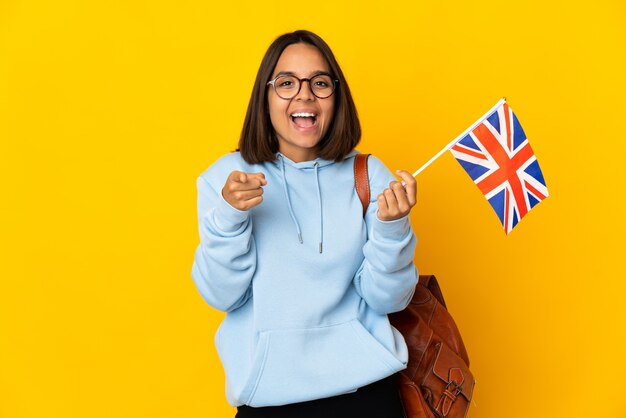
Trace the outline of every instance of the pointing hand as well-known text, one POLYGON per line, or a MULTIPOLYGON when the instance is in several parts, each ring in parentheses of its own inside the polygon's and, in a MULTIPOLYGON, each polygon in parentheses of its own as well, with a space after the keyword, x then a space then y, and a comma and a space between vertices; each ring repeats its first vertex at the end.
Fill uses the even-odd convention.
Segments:
POLYGON ((267 184, 263 173, 247 173, 239 171, 234 171, 230 173, 222 190, 222 194, 225 200, 233 207, 239 210, 248 210, 258 205, 262 202, 263 187, 267 184))

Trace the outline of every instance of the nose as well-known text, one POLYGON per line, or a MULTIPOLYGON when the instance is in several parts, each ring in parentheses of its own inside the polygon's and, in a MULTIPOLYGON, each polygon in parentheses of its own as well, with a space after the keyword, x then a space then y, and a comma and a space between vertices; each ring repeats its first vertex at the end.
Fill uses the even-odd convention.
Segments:
POLYGON ((311 87, 310 80, 308 79, 301 79, 300 82, 300 88, 298 93, 295 97, 296 99, 305 100, 314 100, 315 97, 312 92, 311 87), (307 84, 307 86, 304 85, 305 81, 307 84))

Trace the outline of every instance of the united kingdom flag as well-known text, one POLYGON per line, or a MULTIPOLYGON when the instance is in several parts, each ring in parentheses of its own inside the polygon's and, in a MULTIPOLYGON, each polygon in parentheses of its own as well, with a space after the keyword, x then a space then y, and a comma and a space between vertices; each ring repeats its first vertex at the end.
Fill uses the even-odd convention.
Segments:
POLYGON ((549 195, 544 178, 535 155, 516 116, 507 104, 503 103, 450 149, 453 155, 470 176, 489 202, 500 219, 507 235, 533 207, 549 195))

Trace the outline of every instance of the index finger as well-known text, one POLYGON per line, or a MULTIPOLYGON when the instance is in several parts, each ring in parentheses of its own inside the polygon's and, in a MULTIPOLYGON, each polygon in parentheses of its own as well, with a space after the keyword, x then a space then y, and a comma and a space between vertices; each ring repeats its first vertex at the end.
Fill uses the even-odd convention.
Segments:
POLYGON ((412 174, 404 170, 396 170, 396 174, 403 180, 402 183, 405 189, 409 198, 410 205, 414 205, 416 201, 416 196, 417 188, 416 181, 412 174))
POLYGON ((248 187, 254 188, 266 185, 267 182, 263 173, 250 173, 238 171, 233 171, 229 177, 229 179, 237 183, 244 184, 248 187))

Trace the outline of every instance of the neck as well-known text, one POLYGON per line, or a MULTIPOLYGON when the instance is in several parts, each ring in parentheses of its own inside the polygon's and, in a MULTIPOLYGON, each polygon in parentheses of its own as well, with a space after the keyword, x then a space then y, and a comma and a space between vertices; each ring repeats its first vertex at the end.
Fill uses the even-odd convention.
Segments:
POLYGON ((315 160, 318 156, 316 149, 296 149, 298 150, 290 149, 286 149, 286 147, 280 147, 279 150, 281 153, 294 162, 298 163, 302 162, 315 160))

